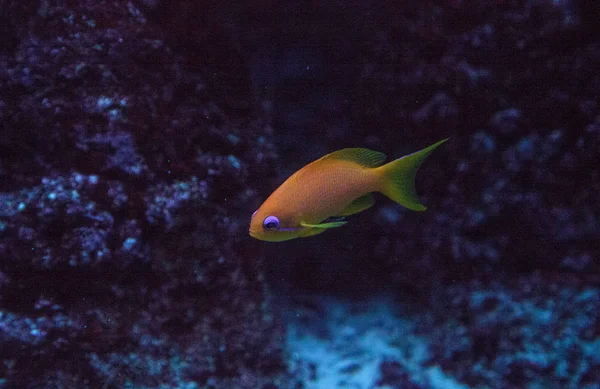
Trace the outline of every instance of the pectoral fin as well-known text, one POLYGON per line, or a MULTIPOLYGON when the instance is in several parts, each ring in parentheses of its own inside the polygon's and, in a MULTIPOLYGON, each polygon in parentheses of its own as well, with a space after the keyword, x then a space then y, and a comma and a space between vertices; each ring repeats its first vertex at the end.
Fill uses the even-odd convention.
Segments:
POLYGON ((311 228, 326 229, 339 227, 347 223, 348 222, 342 221, 339 221, 335 222, 329 222, 317 224, 309 224, 302 222, 299 224, 304 227, 311 228))

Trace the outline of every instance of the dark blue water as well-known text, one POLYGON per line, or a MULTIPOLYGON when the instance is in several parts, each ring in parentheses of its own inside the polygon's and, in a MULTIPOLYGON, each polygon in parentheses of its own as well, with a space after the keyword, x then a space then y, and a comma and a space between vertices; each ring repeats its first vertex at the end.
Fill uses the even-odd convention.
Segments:
POLYGON ((0 2, 0 388, 422 389, 471 388, 600 388, 600 35, 596 26, 600 11, 594 1, 402 2, 292 2, 114 1, 4 1, 0 2), (374 207, 347 218, 348 224, 311 237, 276 243, 258 241, 247 235, 251 214, 290 174, 323 155, 347 147, 364 147, 383 152, 390 161, 449 137, 418 170, 415 187, 426 212, 413 212, 376 193, 374 207))

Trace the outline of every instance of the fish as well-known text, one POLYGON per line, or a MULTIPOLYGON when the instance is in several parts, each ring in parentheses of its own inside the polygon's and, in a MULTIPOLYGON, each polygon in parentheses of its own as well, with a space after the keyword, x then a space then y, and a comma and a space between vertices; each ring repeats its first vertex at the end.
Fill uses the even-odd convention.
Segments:
POLYGON ((277 242, 313 236, 347 224, 345 217, 359 213, 371 207, 375 201, 373 192, 379 192, 406 208, 416 211, 423 211, 427 208, 420 202, 415 187, 415 178, 418 169, 430 154, 438 147, 450 138, 446 138, 415 153, 409 154, 385 164, 386 154, 365 148, 345 148, 326 155, 308 164, 294 173, 273 192, 251 216, 249 231, 251 237, 264 241, 277 242))

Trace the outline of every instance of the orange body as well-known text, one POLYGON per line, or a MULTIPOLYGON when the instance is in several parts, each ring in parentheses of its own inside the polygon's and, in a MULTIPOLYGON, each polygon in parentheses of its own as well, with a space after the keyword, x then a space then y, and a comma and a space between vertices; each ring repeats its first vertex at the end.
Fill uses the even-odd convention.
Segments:
POLYGON ((342 226, 345 222, 329 222, 325 219, 332 217, 345 216, 360 212, 370 207, 374 201, 371 192, 380 192, 408 208, 419 211, 427 209, 418 201, 414 185, 416 171, 424 160, 443 140, 427 148, 384 165, 385 155, 376 151, 360 148, 343 149, 325 156, 307 165, 292 175, 272 193, 252 216, 249 231, 250 235, 255 238, 268 241, 279 241, 315 235, 327 229, 342 226))
MULTIPOLYGON (((280 222, 287 227, 300 227, 299 222, 303 221, 309 224, 316 224, 331 216, 338 215, 355 199, 367 193, 378 190, 378 177, 374 169, 366 168, 352 161, 338 160, 329 160, 325 161, 317 160, 307 165, 292 175, 278 188, 269 196, 255 215, 257 221, 261 219, 261 211, 268 210, 269 214, 278 215, 280 222)), ((263 225, 256 225, 254 230, 261 230, 263 225)), ((253 229, 251 225, 251 233, 253 229)))

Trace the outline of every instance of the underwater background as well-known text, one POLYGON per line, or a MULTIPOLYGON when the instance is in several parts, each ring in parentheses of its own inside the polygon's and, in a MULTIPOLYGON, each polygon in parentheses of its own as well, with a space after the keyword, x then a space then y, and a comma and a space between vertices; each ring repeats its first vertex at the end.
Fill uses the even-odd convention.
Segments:
POLYGON ((132 0, 0 0, 0 388, 338 389, 600 388, 600 27, 600 4, 593 0, 256 1, 132 0), (397 158, 450 136, 428 159, 417 173, 417 190, 428 211, 412 212, 379 195, 374 207, 350 218, 347 225, 313 237, 278 243, 260 242, 247 234, 251 214, 286 177, 317 157, 345 147, 367 147, 397 158))

